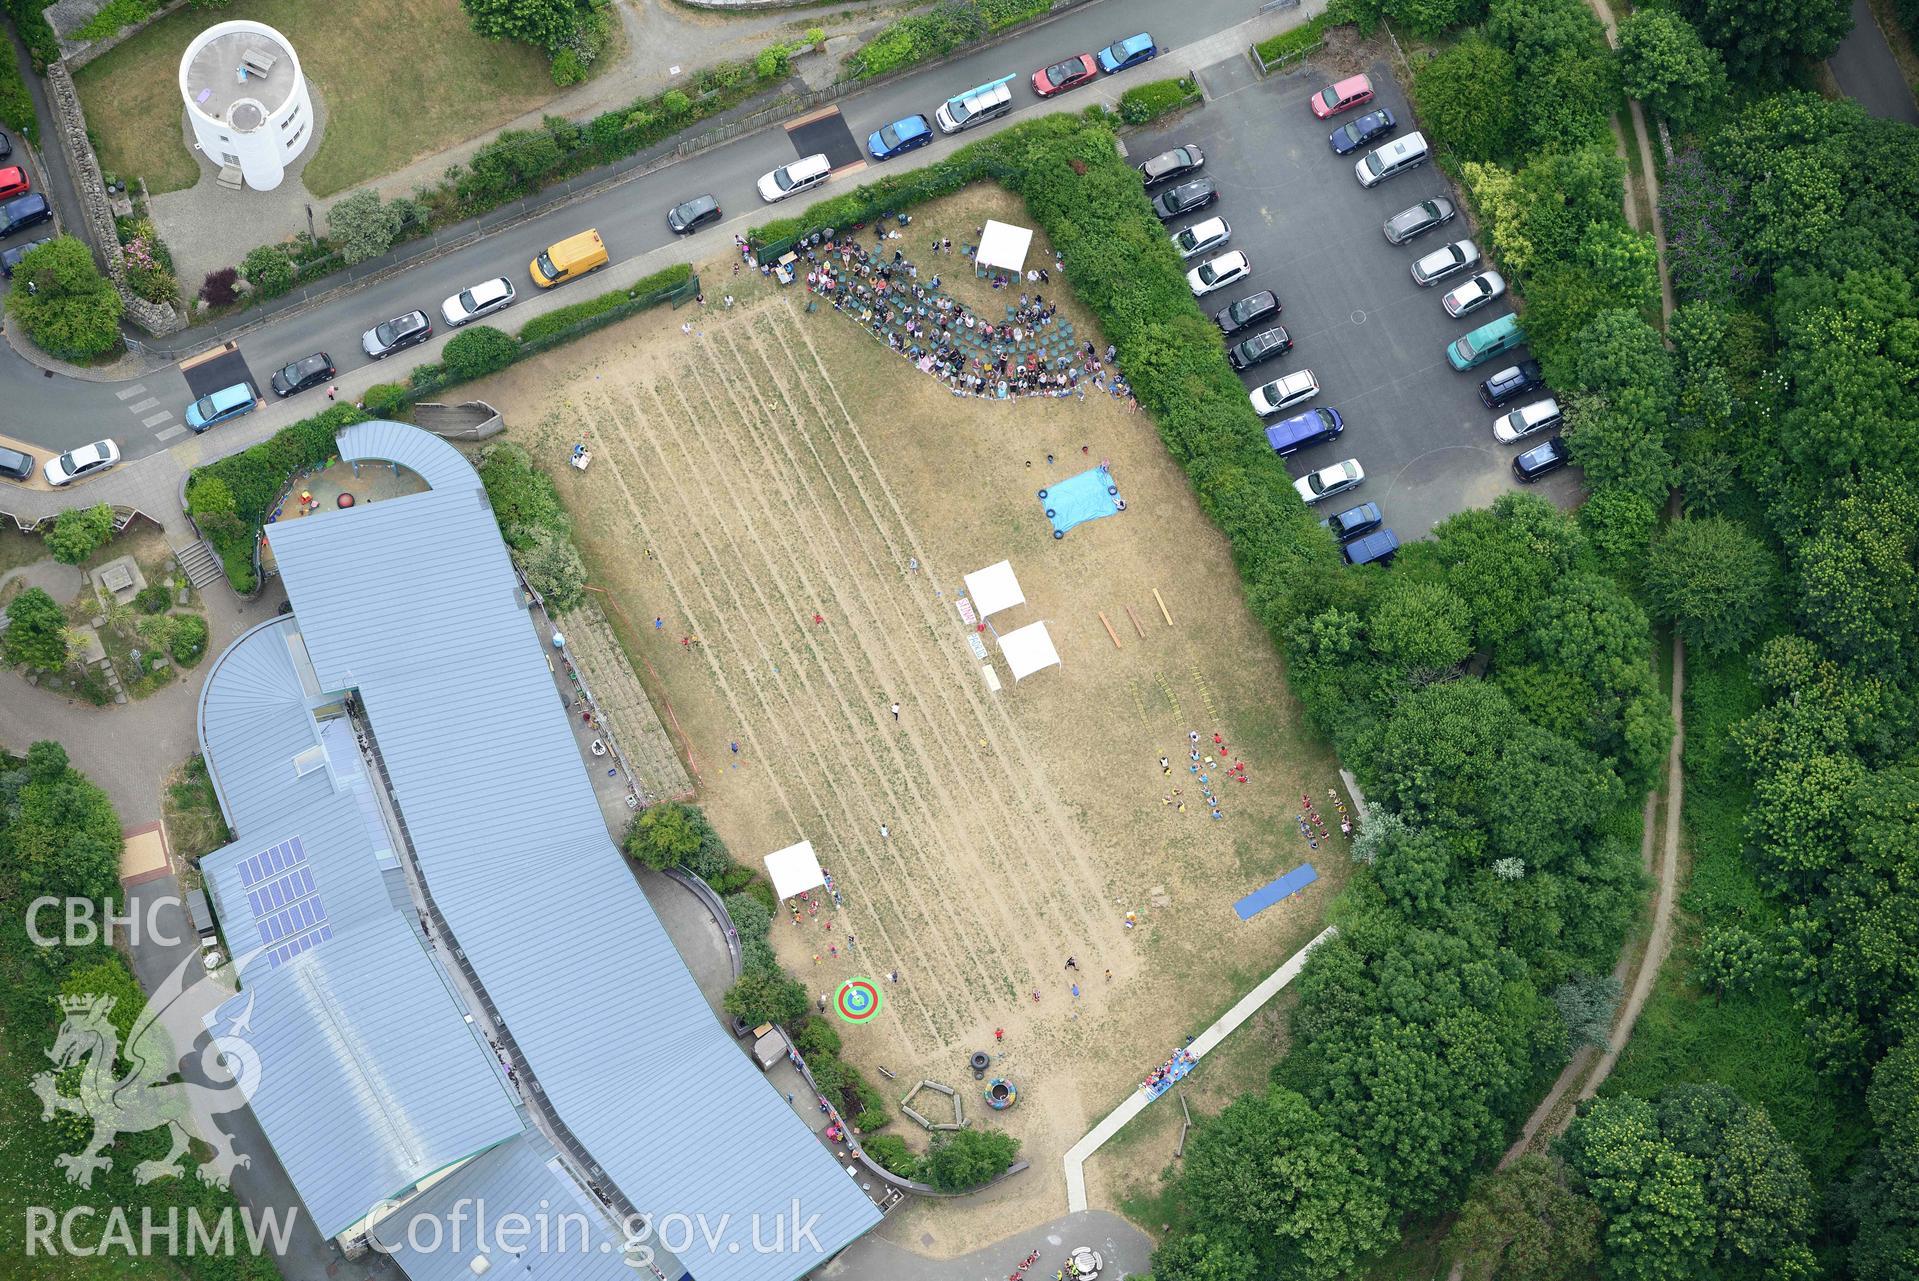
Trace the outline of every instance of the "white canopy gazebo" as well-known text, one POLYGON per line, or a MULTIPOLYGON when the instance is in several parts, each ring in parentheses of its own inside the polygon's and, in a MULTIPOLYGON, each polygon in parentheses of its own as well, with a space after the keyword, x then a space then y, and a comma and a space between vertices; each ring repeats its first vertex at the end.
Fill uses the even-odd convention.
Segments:
POLYGON ((975 255, 976 273, 992 268, 999 268, 1017 275, 1024 272, 1024 265, 1033 233, 1032 229, 1019 227, 989 219, 984 226, 980 244, 975 255))
POLYGON ((991 615, 1024 603, 1025 598, 1008 560, 1003 561, 963 576, 963 582, 978 618, 983 619, 991 615))
POLYGON ((999 637, 1000 647, 1016 682, 1033 673, 1060 664, 1060 659, 1043 622, 1036 622, 999 637))
POLYGON ((783 900, 825 884, 825 878, 810 841, 803 841, 765 856, 764 860, 777 897, 783 900))

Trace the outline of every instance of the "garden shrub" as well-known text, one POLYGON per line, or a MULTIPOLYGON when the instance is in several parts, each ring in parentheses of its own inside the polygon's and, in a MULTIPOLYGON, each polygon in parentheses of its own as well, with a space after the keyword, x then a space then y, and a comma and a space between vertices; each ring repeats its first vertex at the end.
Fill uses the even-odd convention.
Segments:
MULTIPOLYGON (((945 55, 986 35, 991 28, 978 0, 949 0, 927 12, 902 18, 880 31, 848 59, 855 79, 874 76, 945 55)), ((1014 14, 1022 7, 1033 15, 1049 10, 1049 0, 1033 0, 1023 6, 1011 5, 998 8, 1002 26, 1021 20, 1014 14)))
POLYGON ((806 1015, 811 1005, 807 990, 796 981, 778 971, 749 970, 729 988, 723 999, 723 1006, 727 1013, 753 1026, 769 1023, 785 1025, 793 1023, 806 1015))
POLYGON ((277 245, 262 245, 250 251, 241 264, 241 272, 260 298, 270 298, 282 295, 293 287, 296 277, 296 267, 283 248, 277 245))
POLYGON ((588 73, 587 68, 577 53, 570 49, 563 49, 553 57, 550 66, 551 77, 556 86, 567 87, 581 82, 586 79, 588 73))
POLYGON ((821 1017, 809 1015, 794 1031, 794 1043, 804 1057, 823 1056, 836 1056, 841 1052, 842 1040, 839 1034, 829 1021, 821 1017))
POLYGON ((170 305, 179 299, 179 284, 173 273, 172 260, 150 219, 140 218, 121 228, 123 264, 128 287, 138 296, 148 301, 170 305))
POLYGON ((772 912, 759 897, 749 893, 741 893, 728 896, 722 901, 738 934, 742 939, 752 937, 765 938, 772 921, 772 912))
POLYGON ((209 637, 208 627, 204 619, 196 614, 182 614, 171 618, 172 626, 166 644, 169 653, 176 662, 183 666, 194 666, 205 654, 209 637))
POLYGON ((230 305, 237 300, 236 286, 239 278, 238 270, 231 267, 224 267, 208 272, 198 293, 199 300, 210 306, 218 307, 230 305))
POLYGON ((112 538, 115 515, 112 505, 103 502, 84 508, 69 508, 59 513, 43 537, 51 558, 62 564, 78 565, 112 538))
POLYGON ((64 234, 27 252, 15 270, 13 286, 6 300, 6 310, 36 345, 58 358, 85 361, 116 349, 120 344, 119 324, 125 303, 117 289, 98 269, 87 244, 64 234))
POLYGON ((369 414, 379 418, 389 418, 405 409, 409 401, 408 390, 405 386, 395 383, 380 383, 369 386, 363 396, 362 403, 369 414))
POLYGON ((563 338, 575 327, 604 317, 613 318, 633 314, 657 304, 660 299, 650 296, 685 284, 692 276, 691 264, 676 264, 640 280, 628 289, 613 291, 536 316, 522 327, 518 336, 522 345, 529 348, 539 347, 563 338))
POLYGON ((384 253, 391 247, 401 228, 403 210, 382 201, 378 192, 364 187, 340 198, 327 211, 329 238, 339 246, 344 260, 349 265, 372 259, 384 253))
POLYGON ((165 612, 172 604, 172 593, 165 585, 155 583, 142 588, 136 595, 134 605, 144 614, 153 615, 165 612))
POLYGON ((1270 64, 1288 56, 1316 47, 1324 38, 1324 32, 1331 23, 1329 14, 1321 14, 1303 25, 1277 34, 1257 44, 1255 49, 1263 62, 1270 64))
POLYGON ((1196 82, 1190 78, 1173 78, 1131 87, 1122 94, 1119 104, 1119 113, 1123 122, 1129 125, 1141 125, 1155 120, 1173 111, 1200 100, 1196 82))
POLYGON ((110 0, 73 34, 74 39, 81 42, 93 42, 110 37, 126 27, 144 21, 153 15, 156 6, 151 0, 110 0))
POLYGON ((552 479, 534 465, 530 455, 518 445, 504 442, 485 447, 478 456, 478 471, 503 534, 510 547, 526 546, 536 532, 545 531, 565 538, 571 534, 571 521, 559 500, 552 479))
POLYGON ((509 335, 491 326, 480 325, 463 330, 448 342, 442 353, 442 362, 447 374, 463 380, 479 378, 506 368, 519 357, 519 343, 509 335))
POLYGON ((55 671, 65 666, 71 650, 65 614, 50 594, 38 587, 27 587, 7 603, 8 628, 0 634, 0 650, 8 663, 55 671))
POLYGON ((913 1154, 902 1139, 896 1135, 870 1135, 863 1140, 863 1150, 870 1159, 891 1173, 903 1179, 918 1180, 920 1162, 918 1157, 913 1154))
POLYGON ((936 1133, 929 1153, 922 1164, 922 1179, 941 1191, 957 1192, 976 1188, 999 1176, 1012 1164, 1020 1146, 1019 1140, 1001 1131, 970 1129, 936 1133))
MULTIPOLYGON (((0 59, 0 122, 14 129, 37 146, 40 140, 37 117, 31 94, 13 58, 0 59)), ((27 33, 26 23, 16 22, 17 27, 24 39, 27 33)), ((45 64, 35 52, 35 63, 37 68, 45 64)), ((43 19, 36 19, 44 30, 46 25, 43 19)))

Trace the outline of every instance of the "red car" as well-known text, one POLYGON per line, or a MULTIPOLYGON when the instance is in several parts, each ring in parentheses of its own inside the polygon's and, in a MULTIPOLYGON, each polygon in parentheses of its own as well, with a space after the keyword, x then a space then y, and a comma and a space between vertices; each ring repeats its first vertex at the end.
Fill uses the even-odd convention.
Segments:
POLYGON ((6 199, 25 194, 31 190, 31 184, 23 168, 16 166, 0 168, 0 200, 6 199))
POLYGON ((1098 76, 1098 66, 1092 54, 1082 53, 1064 61, 1046 67, 1032 74, 1031 83, 1036 93, 1042 97, 1049 97, 1090 82, 1098 76))
POLYGON ((1367 75, 1360 74, 1340 81, 1314 94, 1309 101, 1312 112, 1317 118, 1324 119, 1373 101, 1375 92, 1367 75))

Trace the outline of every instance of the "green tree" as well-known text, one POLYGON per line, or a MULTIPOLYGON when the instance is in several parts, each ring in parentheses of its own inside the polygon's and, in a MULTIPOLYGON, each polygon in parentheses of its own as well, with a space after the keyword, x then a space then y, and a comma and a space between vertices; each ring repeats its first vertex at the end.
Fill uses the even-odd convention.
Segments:
POLYGON ((1516 157, 1523 140, 1520 94, 1514 60, 1507 50, 1481 36, 1468 34, 1418 68, 1412 88, 1422 121, 1465 161, 1505 161, 1516 157))
POLYGON ((1695 28, 1677 13, 1666 9, 1648 8, 1632 11, 1617 24, 1622 84, 1627 94, 1642 101, 1681 130, 1689 129, 1720 109, 1731 93, 1723 62, 1717 51, 1707 47, 1695 28))
POLYGON ((1832 54, 1851 26, 1850 8, 1839 0, 1683 0, 1679 8, 1706 43, 1721 52, 1733 81, 1762 90, 1784 85, 1801 64, 1820 62, 1832 54))
POLYGON ((519 345, 516 339, 496 328, 477 324, 462 331, 448 342, 442 353, 442 361, 449 374, 464 380, 476 379, 501 370, 512 364, 519 354, 519 345))
POLYGON ((583 560, 570 538, 542 529, 533 532, 523 540, 524 545, 512 549, 512 558, 531 586, 554 612, 563 612, 578 606, 584 598, 588 574, 583 560))
POLYGON ((1471 612, 1474 636, 1495 645, 1529 626, 1538 605, 1567 574, 1584 549, 1583 536, 1565 512, 1533 493, 1507 492, 1487 508, 1472 508, 1448 518, 1436 530, 1438 552, 1449 585, 1471 612))
POLYGON ((1749 990, 1767 971, 1767 951, 1763 941, 1738 926, 1714 925, 1704 931, 1695 949, 1694 981, 1714 994, 1714 1003, 1718 1005, 1725 995, 1739 995, 1749 990))
POLYGON ((1741 525, 1717 516, 1675 520, 1653 546, 1645 578, 1647 596, 1657 614, 1672 624, 1689 646, 1712 653, 1732 653, 1753 642, 1774 613, 1779 584, 1776 563, 1768 546, 1741 525))
POLYGON ((100 273, 87 246, 71 236, 62 236, 28 251, 15 269, 13 286, 7 297, 7 310, 37 346, 57 357, 84 361, 104 354, 120 345, 119 324, 125 303, 110 281, 100 273))
POLYGON ((556 54, 593 14, 592 5, 585 0, 461 0, 476 33, 489 38, 517 40, 556 54))
POLYGON ((1858 1229, 1849 1251, 1855 1277, 1907 1281, 1919 1274, 1913 1244, 1919 1241, 1919 1046, 1908 1040, 1892 1048, 1873 1069, 1867 1101, 1878 1144, 1861 1162, 1848 1190, 1848 1210, 1858 1229))
POLYGON ((297 280, 297 268, 285 250, 280 245, 262 245, 250 251, 242 261, 240 272, 260 298, 273 298, 288 292, 297 280))
POLYGON ((23 789, 6 835, 11 848, 6 867, 0 870, 0 894, 17 887, 19 898, 29 899, 45 895, 86 898, 100 903, 117 897, 121 840, 119 820, 104 791, 67 765, 65 755, 56 744, 35 744, 28 756, 29 781, 23 789))
POLYGON ((677 802, 663 802, 648 807, 640 813, 629 827, 624 839, 624 851, 647 867, 661 870, 686 864, 697 856, 704 844, 706 823, 698 811, 677 802))
POLYGON ((65 509, 58 514, 44 536, 45 544, 52 558, 62 564, 78 565, 110 540, 114 531, 115 512, 110 504, 102 502, 89 507, 65 509))
POLYGON ((1139 1281, 1258 1281, 1257 1256, 1242 1234, 1223 1226, 1214 1230, 1188 1233, 1174 1237, 1153 1252, 1151 1272, 1139 1281))
POLYGON ((1912 570, 1919 557, 1919 492, 1889 477, 1872 477, 1858 483, 1820 515, 1816 531, 1790 550, 1796 589, 1794 599, 1807 630, 1841 661, 1862 663, 1868 670, 1890 673, 1907 670, 1912 660, 1911 640, 1919 634, 1919 575, 1912 570))
POLYGON ((402 217, 399 208, 382 202, 377 190, 363 188, 339 199, 327 211, 329 237, 339 246, 347 264, 354 264, 377 257, 389 249, 401 228, 402 217))
POLYGON ((1621 983, 1613 976, 1575 973, 1551 993, 1551 999, 1560 1012, 1566 1028, 1568 1053, 1589 1045, 1603 1049, 1608 1045, 1613 1022, 1621 994, 1621 983))
POLYGON ((0 644, 9 663, 47 670, 57 670, 64 667, 69 657, 69 640, 64 612, 52 596, 39 587, 28 587, 15 596, 4 608, 10 625, 0 634, 0 644))
POLYGON ((1598 1260, 1600 1211, 1592 1201, 1570 1189, 1565 1165, 1555 1158, 1530 1153, 1506 1169, 1485 1175, 1476 1183, 1446 1241, 1447 1250, 1473 1281, 1581 1281, 1598 1260))
POLYGON ((1595 1100, 1570 1126, 1561 1142, 1563 1159, 1575 1175, 1575 1188, 1591 1198, 1605 1216, 1602 1275, 1614 1281, 1690 1281, 1704 1274, 1714 1246, 1714 1227, 1704 1187, 1705 1170, 1699 1160, 1682 1152, 1660 1135, 1653 1106, 1642 1098, 1621 1096, 1595 1100))
POLYGON ((727 1013, 742 1020, 750 1026, 772 1023, 785 1025, 794 1023, 806 1015, 810 1007, 808 992, 800 984, 777 969, 749 968, 728 990, 723 999, 723 1006, 727 1013))
POLYGON ((1013 1163, 1020 1146, 1018 1139, 1001 1131, 967 1129, 958 1131, 942 1131, 935 1137, 920 1169, 924 1181, 943 1191, 962 1191, 977 1187, 999 1176, 1013 1163))
POLYGON ((1703 1185, 1715 1236, 1714 1261, 1718 1275, 1777 1278, 1781 1281, 1805 1281, 1820 1273, 1807 1242, 1814 1222, 1815 1193, 1801 1158, 1777 1132, 1764 1108, 1749 1105, 1730 1089, 1716 1083, 1668 1087, 1655 1100, 1660 1132, 1673 1147, 1701 1163, 1704 1173, 1703 1185))
POLYGON ((1442 583, 1421 582, 1408 577, 1396 577, 1381 593, 1367 620, 1367 636, 1373 648, 1386 662, 1410 671, 1442 671, 1464 661, 1473 649, 1468 605, 1442 583))

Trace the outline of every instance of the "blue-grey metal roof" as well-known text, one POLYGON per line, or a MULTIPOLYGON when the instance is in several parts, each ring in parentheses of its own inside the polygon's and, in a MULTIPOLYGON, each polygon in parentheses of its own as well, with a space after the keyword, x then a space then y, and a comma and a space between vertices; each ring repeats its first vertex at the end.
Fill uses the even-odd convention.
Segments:
POLYGON ((207 1019, 211 1031, 241 1038, 257 1052, 260 1073, 249 1094, 250 1105, 322 1235, 331 1237, 356 1223, 384 1200, 404 1194, 425 1177, 520 1132, 525 1128, 497 1060, 462 1014, 415 930, 399 913, 389 913, 278 968, 266 969, 207 1019))
POLYGON ((786 1281, 811 1269, 878 1221, 877 1209, 752 1064, 712 1013, 607 833, 596 799, 491 511, 469 482, 274 526, 274 551, 322 687, 358 688, 429 890, 563 1121, 642 1214, 726 1217, 726 1230, 680 1255, 699 1281, 786 1281), (789 1216, 795 1198, 815 1222, 820 1247, 770 1254, 753 1250, 750 1224, 789 1216))
POLYGON ((357 424, 342 430, 337 439, 341 458, 346 461, 381 461, 396 462, 420 475, 432 490, 445 491, 480 488, 479 477, 461 453, 441 438, 412 426, 382 420, 357 424))
MULTIPOLYGON (((412 1281, 474 1281, 473 1259, 485 1257, 488 1277, 531 1279, 535 1281, 642 1281, 651 1274, 628 1266, 621 1252, 623 1243, 600 1210, 560 1165, 560 1158, 538 1131, 529 1131, 478 1156, 372 1226, 370 1238, 397 1261, 412 1281)), ((676 1281, 682 1272, 668 1257, 656 1260, 665 1274, 676 1281)))

